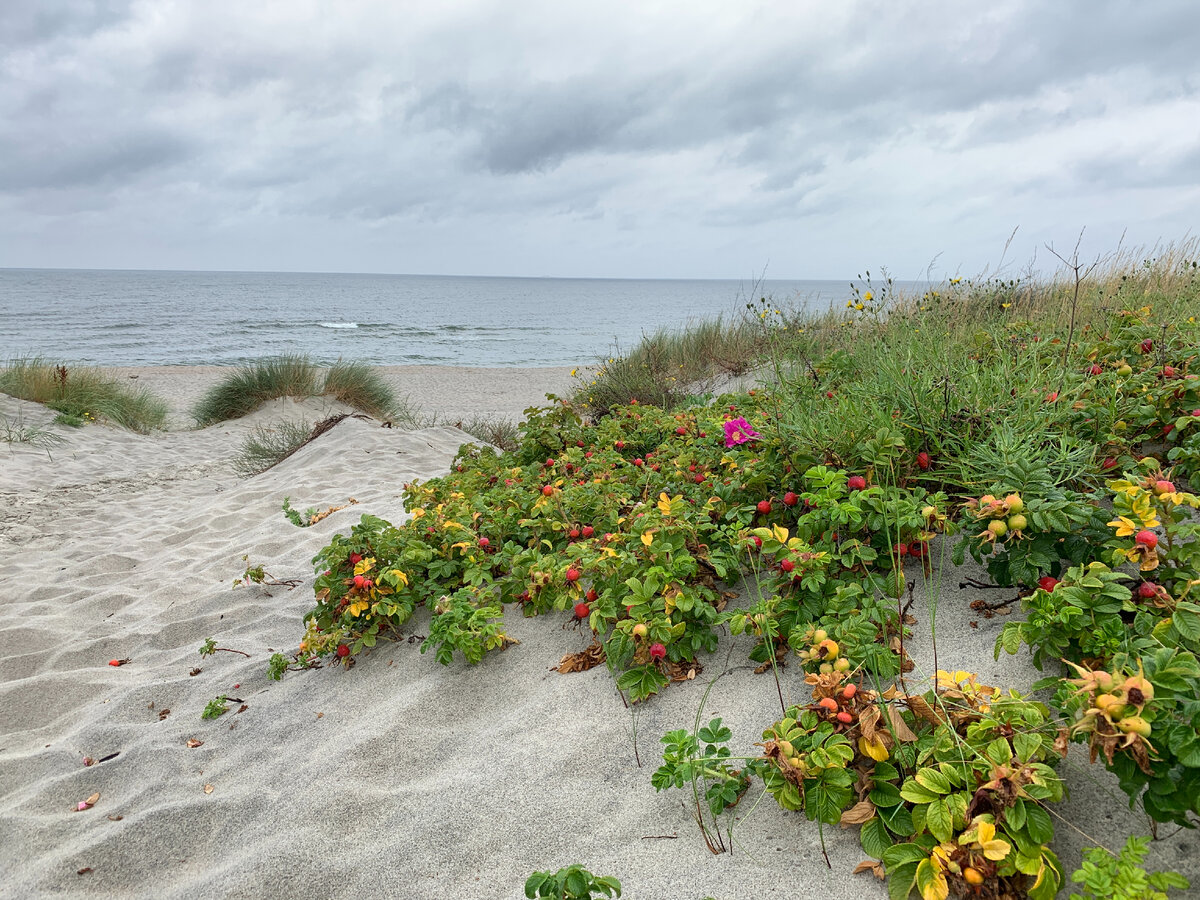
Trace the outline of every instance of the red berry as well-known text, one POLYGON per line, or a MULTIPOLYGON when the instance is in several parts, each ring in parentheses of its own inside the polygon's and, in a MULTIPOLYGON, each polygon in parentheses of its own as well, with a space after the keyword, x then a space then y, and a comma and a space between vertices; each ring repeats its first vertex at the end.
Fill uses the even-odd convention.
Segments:
POLYGON ((551 485, 545 485, 542 489, 542 494, 547 497, 554 495, 554 487, 551 485))
POLYGON ((350 649, 348 645, 343 644, 339 644, 336 650, 336 653, 339 658, 343 658, 347 657, 350 653, 350 649))
POLYGON ((1059 584, 1059 580, 1050 575, 1046 575, 1039 578, 1037 583, 1040 589, 1047 592, 1052 592, 1057 586, 1059 584))
POLYGON ((555 464, 555 460, 552 458, 548 458, 546 461, 545 465, 548 467, 553 467, 555 464))
POLYGON ((789 507, 794 506, 798 503, 799 499, 798 495, 790 491, 784 494, 783 500, 784 504, 789 507))
POLYGON ((1150 582, 1142 582, 1138 587, 1138 597, 1145 599, 1153 599, 1157 594, 1157 584, 1150 582))
POLYGON ((355 565, 360 562, 362 558, 361 554, 356 553, 352 553, 349 559, 350 563, 355 565))
POLYGON ((1174 493, 1175 487, 1172 482, 1165 480, 1159 480, 1155 482, 1154 489, 1154 493, 1157 495, 1161 495, 1167 493, 1174 493))
POLYGON ((653 660, 660 660, 666 657, 666 649, 664 645, 660 643, 653 643, 649 649, 649 654, 653 660))
POLYGON ((765 515, 770 513, 772 510, 772 503, 768 500, 762 500, 757 503, 757 508, 758 512, 765 515))
POLYGON ((1101 366, 1097 364, 1092 364, 1089 369, 1089 373, 1094 376, 1102 374, 1103 370, 1101 366))
POLYGON ((847 711, 841 711, 836 714, 837 721, 844 724, 849 724, 853 721, 853 717, 851 713, 847 711))
POLYGON ((1141 345, 1140 345, 1142 353, 1146 354, 1152 352, 1154 344, 1152 339, 1147 338, 1141 341, 1141 345))
POLYGON ((580 530, 576 528, 572 528, 568 533, 571 540, 575 540, 579 538, 581 534, 580 530))
POLYGON ((827 391, 825 396, 829 399, 832 399, 835 395, 833 391, 827 391))
POLYGON ((908 548, 907 544, 903 542, 899 542, 894 545, 894 551, 898 557, 903 557, 908 555, 908 548))
POLYGON ((687 434, 687 430, 684 426, 680 426, 676 428, 676 434, 682 436, 687 434))
POLYGON ((593 451, 589 450, 584 453, 585 458, 591 458, 593 455, 593 451))
POLYGON ((785 573, 791 573, 795 567, 793 560, 785 558, 780 564, 781 570, 785 573))
POLYGON ((707 436, 706 432, 701 431, 698 436, 701 438, 706 438, 707 436))
POLYGON ((617 440, 614 445, 617 450, 622 450, 625 448, 625 444, 623 441, 617 440))
POLYGON ((1112 457, 1106 457, 1102 463, 1102 469, 1107 470, 1113 468, 1117 465, 1116 459, 1112 457))
POLYGON ((706 478, 703 474, 697 473, 694 477, 694 482, 697 484, 702 484, 706 478))
POLYGON ((362 589, 367 581, 363 575, 356 575, 353 580, 354 587, 358 589, 362 589))
POLYGON ((859 475, 852 475, 847 480, 847 488, 852 491, 862 490, 866 488, 866 481, 864 477, 859 475))
POLYGON ((1144 529, 1138 532, 1135 537, 1136 543, 1151 549, 1156 548, 1158 541, 1158 536, 1152 531, 1144 529))
POLYGON ((587 603, 579 602, 574 607, 574 613, 576 618, 581 619, 587 618, 590 614, 590 607, 587 603))
POLYGON ((924 556, 928 547, 924 542, 914 541, 909 544, 909 555, 919 558, 924 556))
POLYGON ((762 547, 762 538, 758 536, 753 536, 752 541, 758 549, 762 547))
POLYGON ((919 451, 916 457, 917 465, 923 471, 930 469, 931 462, 929 454, 924 451, 919 451))
POLYGON ((107 663, 111 666, 118 667, 122 665, 122 661, 118 659, 112 659, 107 663))
POLYGON ((633 465, 637 467, 644 467, 644 460, 640 457, 633 460, 633 465))
POLYGON ((486 537, 481 537, 478 542, 479 548, 487 549, 490 545, 490 540, 486 537))
POLYGON ((589 525, 585 525, 582 529, 582 535, 585 539, 593 537, 594 531, 593 526, 589 525))
POLYGON ((569 568, 566 573, 566 580, 573 583, 579 580, 581 574, 579 570, 573 568, 569 568))
POLYGON ((1176 369, 1172 366, 1168 365, 1163 367, 1162 374, 1164 377, 1169 378, 1175 377, 1177 373, 1176 369))
POLYGON ((1193 417, 1200 417, 1200 408, 1196 409, 1194 409, 1191 413, 1192 418, 1193 417))
POLYGON ((586 599, 590 602, 595 602, 598 598, 598 593, 594 588, 590 588, 586 594, 586 599))

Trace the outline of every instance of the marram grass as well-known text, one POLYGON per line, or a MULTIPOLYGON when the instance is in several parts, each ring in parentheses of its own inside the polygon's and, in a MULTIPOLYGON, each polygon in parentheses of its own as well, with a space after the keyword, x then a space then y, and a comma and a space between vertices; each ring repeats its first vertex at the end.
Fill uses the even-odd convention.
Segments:
POLYGON ((145 433, 163 426, 167 413, 167 404, 145 388, 134 389, 98 368, 48 362, 40 358, 11 360, 0 372, 0 392, 22 399, 40 403, 63 414, 67 420, 104 420, 136 432, 145 433))

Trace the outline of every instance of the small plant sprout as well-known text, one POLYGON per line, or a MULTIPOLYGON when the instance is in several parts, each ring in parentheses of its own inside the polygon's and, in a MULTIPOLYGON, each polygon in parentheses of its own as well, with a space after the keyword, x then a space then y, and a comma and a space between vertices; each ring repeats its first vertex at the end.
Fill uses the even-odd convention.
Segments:
POLYGON ((198 651, 202 657, 212 655, 216 652, 227 652, 239 654, 249 658, 249 654, 243 651, 229 648, 217 647, 213 638, 208 638, 198 651))
POLYGON ((596 876, 580 865, 574 864, 554 872, 544 871, 532 873, 527 880, 524 889, 524 895, 531 900, 597 900, 602 897, 609 898, 621 898, 622 892, 620 881, 613 876, 596 876))

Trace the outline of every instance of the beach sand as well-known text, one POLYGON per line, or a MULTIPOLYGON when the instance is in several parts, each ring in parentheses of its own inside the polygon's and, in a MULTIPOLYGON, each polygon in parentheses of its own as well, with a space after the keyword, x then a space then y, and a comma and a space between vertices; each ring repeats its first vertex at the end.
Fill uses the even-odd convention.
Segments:
MULTIPOLYGON (((294 653, 312 600, 313 554, 366 513, 402 521, 401 484, 442 474, 467 434, 447 426, 407 432, 351 417, 265 474, 239 479, 230 465, 248 431, 283 417, 318 419, 339 407, 328 402, 279 400, 236 422, 142 436, 107 427, 57 428, 67 442, 48 451, 20 444, 0 445, 0 661, 0 897, 291 897, 516 898, 530 872, 576 863, 622 880, 627 898, 885 898, 884 883, 850 871, 863 858, 855 829, 824 828, 831 869, 824 864, 816 825, 752 791, 738 808, 733 852, 714 857, 705 847, 678 790, 656 794, 650 784, 663 732, 692 725, 712 679, 702 719, 720 715, 734 731, 733 753, 746 755, 780 712, 774 680, 748 665, 749 639, 725 636, 695 682, 673 686, 637 711, 637 767, 632 719, 604 667, 569 676, 549 669, 589 640, 564 614, 527 619, 510 609, 505 626, 521 643, 476 665, 440 665, 407 636, 426 634, 430 613, 421 609, 398 641, 379 644, 350 670, 331 668, 266 678, 272 652, 294 653), (285 494, 298 509, 359 502, 304 530, 291 526, 279 511, 285 494), (246 566, 243 556, 299 586, 230 587, 246 566), (215 721, 200 718, 206 704, 221 693, 242 700, 215 721), (206 638, 243 653, 198 654, 206 638), (77 813, 76 804, 98 792, 94 807, 77 813)), ((1023 687, 1040 677, 1025 654, 993 661, 992 646, 1005 618, 982 619, 966 605, 981 594, 958 584, 979 569, 946 565, 916 591, 912 685, 933 674, 930 601, 936 596, 938 667, 978 671, 984 683, 1023 687)), ((548 392, 570 387, 565 370, 389 368, 397 386, 444 422, 479 414, 514 418, 548 392)), ((1126 835, 1149 831, 1110 776, 1075 747, 1062 766, 1072 797, 1056 808, 1056 848, 1070 873, 1085 845, 1120 847, 1126 835)), ((170 399, 175 422, 220 372, 166 367, 121 372, 170 399)), ((1148 865, 1181 870, 1200 888, 1200 845, 1194 833, 1164 826, 1148 865)), ((51 423, 52 412, 0 394, 0 413, 35 425, 51 423)), ((783 671, 783 690, 792 703, 809 699, 801 671, 793 665, 783 671)))

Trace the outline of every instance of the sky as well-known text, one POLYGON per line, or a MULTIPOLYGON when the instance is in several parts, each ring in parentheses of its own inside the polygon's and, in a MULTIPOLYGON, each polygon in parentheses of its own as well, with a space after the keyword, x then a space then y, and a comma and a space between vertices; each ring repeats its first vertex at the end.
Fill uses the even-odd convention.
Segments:
POLYGON ((1068 251, 1082 232, 1081 255, 1182 240, 1194 234, 1200 208, 1200 57, 1195 44, 1196 0, 1056 0, 817 2, 554 0, 286 0, 5 0, 0 5, 0 266, 363 272, 597 277, 844 278, 885 269, 899 279, 1009 273, 1049 263, 1047 244, 1068 251))

